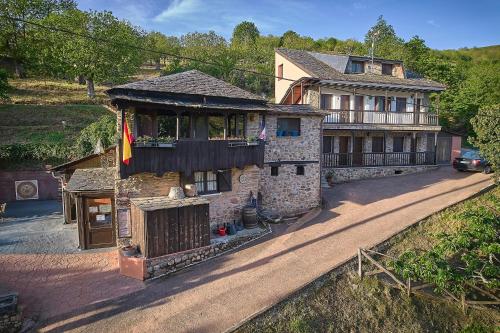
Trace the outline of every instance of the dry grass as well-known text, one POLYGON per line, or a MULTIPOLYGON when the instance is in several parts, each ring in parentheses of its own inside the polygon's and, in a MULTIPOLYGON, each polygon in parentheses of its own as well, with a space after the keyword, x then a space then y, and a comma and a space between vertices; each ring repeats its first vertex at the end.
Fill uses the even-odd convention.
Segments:
MULTIPOLYGON (((500 321, 499 311, 470 309, 466 316, 456 304, 417 295, 409 297, 405 293, 387 286, 373 277, 366 277, 361 281, 354 273, 354 264, 347 273, 333 273, 301 291, 298 295, 278 305, 239 328, 236 332, 284 332, 297 333, 320 332, 475 332, 494 332, 500 321)), ((499 187, 481 196, 450 208, 429 218, 418 226, 394 239, 388 251, 394 256, 407 249, 416 248, 427 249, 434 244, 436 234, 445 231, 454 231, 463 223, 455 218, 456 213, 467 209, 472 205, 481 205, 492 196, 500 196, 499 187)))
POLYGON ((8 94, 11 99, 4 103, 19 104, 59 105, 64 104, 101 104, 106 103, 107 97, 104 91, 110 87, 98 86, 95 87, 96 93, 96 99, 90 99, 87 95, 86 86, 67 81, 57 80, 43 80, 31 79, 13 79, 9 80, 9 84, 12 88, 8 94))

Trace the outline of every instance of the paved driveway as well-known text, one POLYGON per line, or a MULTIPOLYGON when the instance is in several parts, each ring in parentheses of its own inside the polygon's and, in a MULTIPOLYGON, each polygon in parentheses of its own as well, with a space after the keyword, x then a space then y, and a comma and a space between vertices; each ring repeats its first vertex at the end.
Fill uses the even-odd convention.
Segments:
POLYGON ((23 307, 25 316, 42 320, 80 308, 91 303, 113 298, 138 290, 144 287, 143 283, 119 275, 118 270, 116 250, 79 251, 76 224, 68 225, 63 224, 61 205, 56 201, 23 201, 8 204, 5 218, 0 224, 0 285, 19 292, 19 302, 23 307))
POLYGON ((309 223, 277 226, 274 233, 254 244, 180 272, 175 275, 146 284, 144 289, 107 301, 92 304, 50 319, 43 326, 42 331, 115 332, 222 332, 281 300, 311 281, 354 256, 358 247, 370 247, 388 238, 428 215, 449 205, 466 198, 492 183, 490 178, 482 174, 458 173, 448 167, 427 173, 373 180, 367 180, 339 185, 324 192, 329 207, 309 223))

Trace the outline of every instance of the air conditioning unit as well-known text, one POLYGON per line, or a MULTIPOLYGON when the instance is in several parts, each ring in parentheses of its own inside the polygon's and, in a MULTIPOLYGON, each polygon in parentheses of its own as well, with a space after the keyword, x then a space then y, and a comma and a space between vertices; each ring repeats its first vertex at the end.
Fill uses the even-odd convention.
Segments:
POLYGON ((38 181, 36 180, 23 180, 21 181, 15 181, 16 200, 30 200, 37 199, 39 198, 38 191, 38 181))

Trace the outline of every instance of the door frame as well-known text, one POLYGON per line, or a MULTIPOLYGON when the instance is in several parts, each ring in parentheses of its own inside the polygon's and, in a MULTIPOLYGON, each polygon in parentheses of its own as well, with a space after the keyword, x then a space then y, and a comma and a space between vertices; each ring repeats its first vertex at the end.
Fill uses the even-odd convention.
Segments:
POLYGON ((115 247, 117 238, 116 235, 116 216, 115 207, 114 192, 104 191, 106 192, 77 193, 77 216, 79 239, 79 246, 82 250, 109 247, 115 247), (86 199, 95 199, 97 198, 109 198, 111 201, 111 215, 112 221, 111 225, 112 239, 111 243, 106 243, 94 245, 90 244, 89 237, 88 206, 87 206, 86 199))

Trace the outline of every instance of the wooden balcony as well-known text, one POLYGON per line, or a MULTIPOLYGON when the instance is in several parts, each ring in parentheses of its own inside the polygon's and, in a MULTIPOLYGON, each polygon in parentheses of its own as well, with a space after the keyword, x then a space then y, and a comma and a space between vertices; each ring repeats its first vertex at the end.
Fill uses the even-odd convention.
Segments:
POLYGON ((329 109, 331 110, 324 110, 331 113, 325 117, 324 124, 373 124, 396 125, 422 125, 439 126, 438 117, 436 113, 422 112, 399 112, 387 111, 361 110, 343 110, 329 109))
POLYGON ((120 175, 122 179, 134 174, 145 172, 161 175, 167 172, 182 172, 188 174, 196 171, 217 170, 229 169, 234 167, 242 169, 246 166, 255 165, 259 167, 263 167, 264 161, 264 142, 257 142, 253 144, 248 144, 244 141, 226 140, 179 140, 171 147, 132 147, 132 157, 128 166, 120 162, 120 175))
POLYGON ((322 163, 323 167, 328 168, 357 167, 395 166, 429 165, 436 165, 436 156, 434 151, 427 151, 425 152, 403 152, 369 153, 323 153, 323 158, 322 163))

